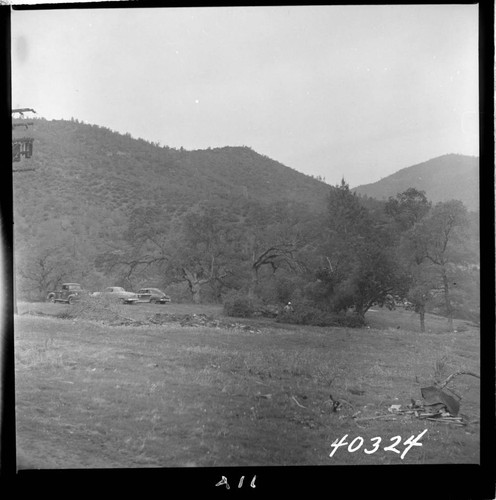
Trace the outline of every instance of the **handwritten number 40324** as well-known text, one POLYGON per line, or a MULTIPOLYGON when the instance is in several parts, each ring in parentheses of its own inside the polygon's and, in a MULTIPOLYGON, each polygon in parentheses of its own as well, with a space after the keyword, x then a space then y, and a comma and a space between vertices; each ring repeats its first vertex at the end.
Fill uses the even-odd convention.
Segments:
MULTIPOLYGON (((392 445, 384 447, 384 451, 391 451, 398 454, 401 454, 401 459, 403 459, 411 448, 415 446, 422 446, 422 443, 419 442, 422 437, 427 432, 427 428, 416 437, 412 435, 402 444, 406 447, 402 452, 395 447, 401 443, 401 436, 395 436, 390 439, 392 445)), ((364 439, 359 436, 349 443, 345 441, 349 434, 345 434, 338 442, 338 438, 331 444, 332 450, 329 457, 333 457, 338 448, 348 446, 348 452, 352 453, 358 451, 364 443, 364 439)), ((366 449, 362 450, 367 454, 373 454, 378 450, 382 439, 379 437, 370 438, 374 446, 370 450, 366 449)))

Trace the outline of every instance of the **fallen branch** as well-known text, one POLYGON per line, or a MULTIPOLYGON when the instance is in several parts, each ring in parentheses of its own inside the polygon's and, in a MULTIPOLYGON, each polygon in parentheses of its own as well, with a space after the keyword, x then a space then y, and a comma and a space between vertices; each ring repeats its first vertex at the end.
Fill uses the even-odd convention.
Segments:
POLYGON ((458 371, 448 376, 444 382, 438 386, 439 389, 443 389, 454 377, 461 375, 469 375, 480 379, 480 375, 478 375, 472 372, 462 371, 458 371))
POLYGON ((428 418, 424 419, 427 420, 440 423, 449 424, 453 424, 463 426, 467 425, 464 422, 460 421, 447 420, 442 418, 428 418))
POLYGON ((307 409, 306 408, 306 407, 302 405, 298 402, 294 396, 292 396, 292 398, 296 403, 299 407, 307 409))
POLYGON ((254 381, 254 382, 260 385, 268 386, 269 385, 262 382, 255 380, 254 381))
POLYGON ((393 416, 395 415, 378 415, 380 416, 368 417, 360 418, 356 418, 355 421, 363 421, 379 419, 384 418, 390 418, 391 420, 395 420, 397 419, 393 416))
POLYGON ((457 397, 460 402, 462 398, 462 397, 453 390, 448 387, 445 387, 445 391, 446 390, 450 391, 453 395, 457 397))

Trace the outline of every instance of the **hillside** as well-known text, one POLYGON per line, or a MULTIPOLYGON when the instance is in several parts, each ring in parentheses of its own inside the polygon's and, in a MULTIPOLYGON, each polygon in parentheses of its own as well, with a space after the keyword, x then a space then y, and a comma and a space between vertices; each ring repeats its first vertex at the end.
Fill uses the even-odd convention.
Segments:
POLYGON ((457 199, 463 201, 470 210, 478 210, 479 202, 479 159, 475 157, 453 154, 448 154, 430 160, 420 164, 401 169, 395 173, 374 183, 358 186, 352 190, 358 193, 381 200, 404 191, 411 186, 426 192, 427 198, 434 202, 445 201, 451 199, 457 199))
POLYGON ((24 160, 25 165, 37 170, 29 174, 14 175, 14 191, 16 215, 21 219, 29 219, 32 223, 55 218, 89 213, 98 218, 118 213, 126 214, 134 208, 142 206, 160 207, 165 213, 182 212, 196 203, 208 200, 244 199, 265 202, 292 200, 321 209, 324 205, 328 188, 326 184, 283 165, 246 147, 227 147, 192 151, 174 149, 116 133, 106 128, 81 123, 77 121, 49 121, 40 118, 34 124, 35 153, 30 160, 24 160))
MULTIPOLYGON (((17 291, 27 297, 45 297, 47 291, 62 280, 80 282, 93 289, 99 289, 111 283, 136 288, 142 280, 168 286, 171 280, 196 284, 202 279, 208 286, 211 300, 220 300, 221 294, 241 283, 246 287, 258 282, 269 299, 294 287, 293 279, 306 279, 302 273, 286 282, 284 264, 293 269, 284 259, 296 259, 295 252, 301 252, 302 261, 320 265, 319 244, 327 244, 320 237, 326 223, 322 217, 326 211, 330 186, 281 164, 246 147, 228 147, 191 151, 163 146, 76 121, 49 121, 39 118, 34 125, 35 148, 32 158, 13 165, 16 172, 25 168, 26 172, 13 174, 14 216, 14 243, 16 251, 17 291), (254 277, 252 263, 255 255, 263 256, 274 246, 283 253, 268 256, 280 260, 282 271, 274 278, 277 267, 272 259, 263 263, 265 272, 254 277), (313 244, 296 247, 295 241, 313 244), (228 275, 230 282, 221 280, 228 275)), ((412 175, 403 175, 413 170, 418 178, 430 177, 432 186, 438 185, 437 176, 444 169, 431 166, 430 170, 416 166, 394 174, 407 179, 390 192, 394 194, 411 186, 412 175)), ((387 222, 382 200, 362 196, 361 200, 378 225, 387 222)), ((460 176, 451 175, 452 184, 445 180, 446 193, 451 186, 450 197, 455 197, 460 176)), ((453 171, 457 161, 445 161, 453 171)), ((445 159, 459 158, 450 154, 445 159)))
MULTIPOLYGON (((192 151, 171 148, 114 132, 107 128, 82 123, 78 121, 36 119, 34 123, 35 153, 31 159, 16 164, 16 168, 35 168, 33 172, 14 175, 14 203, 16 230, 36 235, 36 229, 48 225, 66 228, 76 224, 86 226, 85 234, 101 231, 97 226, 118 227, 124 224, 132 210, 139 207, 159 207, 161 212, 169 216, 179 216, 196 204, 206 200, 229 207, 233 203, 242 204, 244 200, 265 203, 277 201, 296 201, 319 211, 324 210, 329 186, 313 177, 301 173, 254 151, 248 147, 226 147, 192 151)), ((451 198, 461 199, 470 209, 478 209, 478 158, 458 155, 446 155, 417 165, 403 169, 375 183, 353 188, 357 193, 381 200, 413 186, 426 191, 429 198, 434 202, 451 198)))
MULTIPOLYGON (((82 123, 78 121, 35 119, 33 130, 35 146, 33 157, 16 164, 15 169, 30 168, 35 170, 14 175, 13 186, 16 241, 32 242, 65 234, 79 245, 99 246, 104 241, 115 241, 115 237, 126 228, 131 213, 137 208, 148 207, 159 210, 167 218, 180 217, 197 204, 207 201, 223 208, 224 213, 243 213, 244 207, 253 201, 265 204, 280 201, 291 201, 303 204, 319 212, 325 210, 329 186, 312 177, 301 173, 246 147, 226 147, 192 151, 176 149, 123 135, 106 128, 82 123)), ((378 201, 413 186, 424 190, 433 202, 454 197, 460 199, 473 209, 477 208, 478 158, 457 155, 446 155, 402 170, 375 183, 354 188, 356 192, 370 198, 361 198, 366 205, 378 205, 378 201)))

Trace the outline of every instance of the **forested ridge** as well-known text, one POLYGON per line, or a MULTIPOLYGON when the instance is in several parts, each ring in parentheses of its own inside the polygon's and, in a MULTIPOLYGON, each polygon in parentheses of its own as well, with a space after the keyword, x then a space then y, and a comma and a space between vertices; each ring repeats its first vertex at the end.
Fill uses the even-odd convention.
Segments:
POLYGON ((335 187, 285 166, 244 146, 188 151, 154 143, 76 121, 36 119, 34 123, 35 150, 32 159, 22 161, 18 169, 29 168, 34 171, 15 172, 13 178, 16 266, 19 297, 39 299, 62 281, 75 281, 92 290, 116 284, 133 290, 145 285, 163 287, 173 295, 173 300, 217 301, 243 297, 250 303, 282 304, 291 299, 313 318, 352 310, 361 317, 374 304, 383 304, 393 296, 409 297, 418 313, 434 309, 447 315, 478 319, 478 213, 469 210, 460 199, 433 202, 421 188, 397 184, 399 190, 382 201, 352 192, 345 180, 335 187), (437 241, 443 233, 447 239, 437 241))
POLYGON ((237 196, 264 202, 291 199, 317 206, 325 200, 326 184, 285 166, 246 147, 229 147, 190 151, 171 148, 113 132, 106 128, 80 123, 76 121, 35 120, 34 130, 36 153, 29 161, 29 166, 37 169, 31 175, 15 178, 15 193, 18 197, 17 207, 43 218, 57 214, 60 207, 75 213, 84 207, 91 206, 107 211, 132 209, 137 206, 160 206, 168 211, 181 210, 203 199, 225 199, 237 196), (29 201, 39 197, 45 198, 41 206, 29 207, 29 201))

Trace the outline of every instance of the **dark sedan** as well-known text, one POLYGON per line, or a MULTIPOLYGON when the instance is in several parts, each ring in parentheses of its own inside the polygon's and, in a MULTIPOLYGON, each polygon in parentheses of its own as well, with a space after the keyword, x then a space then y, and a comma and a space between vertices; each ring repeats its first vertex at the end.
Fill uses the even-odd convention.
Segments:
POLYGON ((159 289, 155 288, 141 288, 137 293, 139 302, 146 302, 158 304, 163 304, 171 302, 171 298, 159 289))

